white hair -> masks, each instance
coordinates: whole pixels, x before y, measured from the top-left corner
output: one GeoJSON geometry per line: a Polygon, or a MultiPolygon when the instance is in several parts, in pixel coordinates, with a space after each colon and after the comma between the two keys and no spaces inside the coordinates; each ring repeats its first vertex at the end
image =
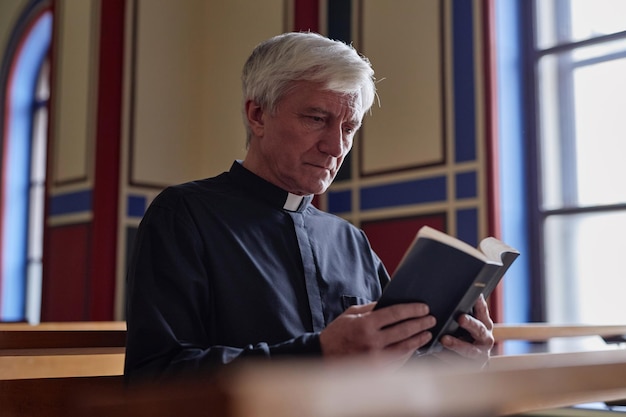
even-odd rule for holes
{"type": "Polygon", "coordinates": [[[310,32],[290,32],[269,39],[259,44],[254,50],[244,65],[242,77],[244,124],[245,124],[248,144],[252,133],[245,112],[245,103],[250,100],[254,101],[263,108],[271,112],[275,111],[278,103],[288,91],[295,81],[309,81],[321,83],[330,91],[351,95],[359,95],[361,100],[361,111],[360,118],[372,107],[376,94],[374,72],[368,59],[360,54],[350,45],[310,32]]]}

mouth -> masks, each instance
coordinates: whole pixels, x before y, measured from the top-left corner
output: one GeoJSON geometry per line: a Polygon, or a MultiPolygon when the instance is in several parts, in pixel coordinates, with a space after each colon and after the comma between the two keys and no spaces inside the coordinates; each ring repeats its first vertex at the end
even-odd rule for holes
{"type": "Polygon", "coordinates": [[[321,170],[322,170],[329,173],[331,175],[334,170],[335,169],[331,166],[322,165],[314,164],[308,164],[311,166],[316,169],[321,170]]]}

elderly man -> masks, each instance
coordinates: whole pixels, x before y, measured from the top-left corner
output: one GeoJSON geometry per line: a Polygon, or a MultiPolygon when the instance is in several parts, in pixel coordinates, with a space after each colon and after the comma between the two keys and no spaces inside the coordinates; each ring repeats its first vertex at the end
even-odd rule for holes
{"type": "MultiPolygon", "coordinates": [[[[311,203],[314,194],[322,193],[329,187],[349,150],[363,117],[375,99],[374,74],[369,62],[348,45],[311,33],[287,33],[258,44],[243,68],[243,117],[247,132],[247,153],[244,161],[235,161],[229,171],[215,177],[167,188],[154,200],[141,222],[128,277],[128,338],[125,373],[130,380],[159,378],[190,372],[201,372],[247,357],[312,356],[328,358],[357,354],[402,364],[432,337],[428,330],[436,323],[425,304],[411,303],[372,310],[390,277],[361,230],[342,219],[316,209],[311,203]]],[[[475,307],[475,317],[463,316],[458,321],[475,339],[472,343],[448,336],[442,339],[444,346],[464,357],[486,359],[493,344],[492,325],[485,301],[481,299],[475,307]]]]}

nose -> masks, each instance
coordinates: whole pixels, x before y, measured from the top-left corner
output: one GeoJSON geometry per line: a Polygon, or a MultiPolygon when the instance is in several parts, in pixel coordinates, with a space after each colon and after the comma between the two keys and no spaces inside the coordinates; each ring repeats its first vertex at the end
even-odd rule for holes
{"type": "Polygon", "coordinates": [[[333,157],[338,158],[342,156],[344,152],[343,144],[344,140],[344,133],[341,127],[330,127],[326,129],[324,133],[320,139],[318,143],[318,147],[319,151],[325,154],[329,155],[333,157]]]}

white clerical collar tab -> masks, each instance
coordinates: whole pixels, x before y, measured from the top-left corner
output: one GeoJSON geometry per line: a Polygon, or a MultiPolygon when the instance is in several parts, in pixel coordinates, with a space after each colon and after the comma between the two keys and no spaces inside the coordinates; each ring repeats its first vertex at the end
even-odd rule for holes
{"type": "Polygon", "coordinates": [[[288,193],[287,198],[283,207],[286,210],[293,211],[297,211],[301,204],[303,199],[304,199],[304,196],[295,195],[295,194],[288,193]]]}

